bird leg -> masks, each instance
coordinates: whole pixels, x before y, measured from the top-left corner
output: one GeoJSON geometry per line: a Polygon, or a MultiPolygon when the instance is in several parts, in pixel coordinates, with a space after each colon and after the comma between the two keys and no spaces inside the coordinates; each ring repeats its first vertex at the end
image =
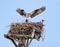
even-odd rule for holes
{"type": "Polygon", "coordinates": [[[28,19],[24,20],[27,22],[28,22],[28,19]]]}

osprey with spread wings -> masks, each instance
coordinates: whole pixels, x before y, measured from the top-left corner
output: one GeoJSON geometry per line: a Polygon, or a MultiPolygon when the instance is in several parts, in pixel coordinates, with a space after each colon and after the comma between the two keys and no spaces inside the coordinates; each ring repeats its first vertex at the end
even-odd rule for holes
{"type": "Polygon", "coordinates": [[[46,8],[45,7],[41,7],[41,8],[35,10],[30,13],[26,13],[23,9],[17,9],[16,11],[21,15],[27,18],[31,17],[32,18],[39,14],[40,14],[45,11],[46,8]]]}

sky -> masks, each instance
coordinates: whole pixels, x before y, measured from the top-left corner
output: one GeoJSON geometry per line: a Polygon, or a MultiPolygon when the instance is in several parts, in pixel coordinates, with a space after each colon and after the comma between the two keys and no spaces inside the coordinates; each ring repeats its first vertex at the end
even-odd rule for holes
{"type": "Polygon", "coordinates": [[[34,10],[42,7],[43,6],[47,7],[46,8],[46,10],[41,14],[40,14],[33,18],[30,18],[29,21],[36,22],[38,22],[42,20],[42,19],[46,20],[44,22],[45,27],[44,25],[44,34],[43,34],[45,37],[43,42],[42,38],[39,40],[41,41],[33,40],[29,47],[60,47],[60,36],[59,38],[60,34],[60,21],[59,23],[60,17],[60,0],[0,0],[0,47],[14,47],[13,43],[9,40],[5,38],[4,39],[4,34],[7,34],[11,23],[21,22],[19,23],[24,22],[26,22],[24,20],[26,19],[20,15],[16,12],[16,9],[19,8],[23,9],[27,12],[30,12],[34,10]]]}

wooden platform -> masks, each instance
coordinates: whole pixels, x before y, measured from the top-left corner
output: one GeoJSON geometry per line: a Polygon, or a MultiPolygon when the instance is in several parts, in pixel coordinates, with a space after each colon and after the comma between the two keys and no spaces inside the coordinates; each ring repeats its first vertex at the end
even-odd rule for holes
{"type": "Polygon", "coordinates": [[[19,40],[21,38],[30,39],[34,39],[30,36],[32,35],[25,35],[13,34],[4,34],[4,37],[7,38],[11,38],[15,40],[19,40]]]}

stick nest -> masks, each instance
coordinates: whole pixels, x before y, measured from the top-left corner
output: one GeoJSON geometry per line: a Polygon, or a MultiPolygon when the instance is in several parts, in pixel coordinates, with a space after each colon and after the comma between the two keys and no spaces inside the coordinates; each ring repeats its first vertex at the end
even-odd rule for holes
{"type": "Polygon", "coordinates": [[[41,21],[39,22],[34,23],[36,22],[32,22],[28,23],[30,22],[21,23],[17,23],[11,24],[10,31],[9,29],[9,34],[14,34],[27,35],[32,35],[33,29],[35,30],[34,38],[39,39],[41,36],[43,28],[43,22],[41,21]]]}

